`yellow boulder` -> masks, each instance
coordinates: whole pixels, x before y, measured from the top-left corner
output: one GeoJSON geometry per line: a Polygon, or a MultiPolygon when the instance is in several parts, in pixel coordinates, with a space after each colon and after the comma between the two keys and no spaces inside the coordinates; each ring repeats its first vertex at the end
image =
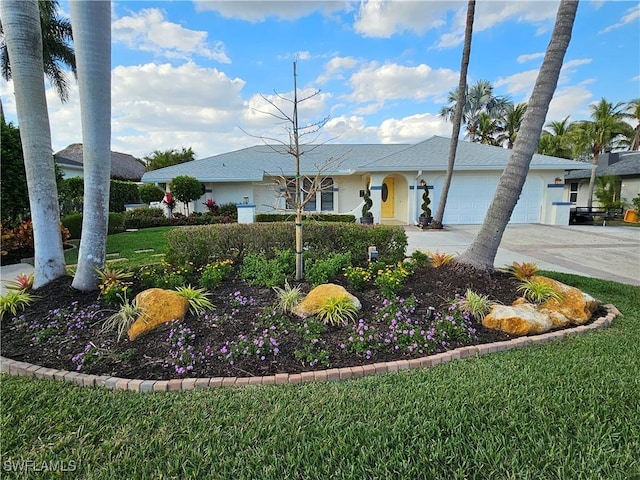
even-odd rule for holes
{"type": "Polygon", "coordinates": [[[542,282],[552,286],[554,290],[560,293],[562,297],[560,300],[551,299],[540,305],[540,310],[552,312],[562,315],[569,319],[572,324],[583,324],[590,320],[593,314],[598,307],[599,303],[596,299],[578,289],[549,278],[541,276],[534,276],[532,280],[542,282]]]}
{"type": "Polygon", "coordinates": [[[330,283],[317,286],[312,290],[309,293],[297,306],[292,309],[293,313],[301,317],[307,317],[317,314],[324,303],[329,298],[337,298],[346,297],[355,305],[357,309],[361,309],[361,304],[358,298],[348,292],[344,287],[330,283]]]}
{"type": "Polygon", "coordinates": [[[538,311],[535,305],[528,303],[521,303],[512,306],[495,304],[481,322],[487,328],[498,330],[511,335],[527,335],[543,333],[553,328],[554,326],[550,319],[545,315],[538,311]]]}
{"type": "Polygon", "coordinates": [[[140,313],[138,317],[128,330],[128,338],[132,341],[139,336],[149,331],[154,329],[160,325],[175,320],[183,320],[189,308],[189,302],[174,291],[156,288],[152,288],[139,293],[135,298],[135,303],[140,309],[140,313]]]}

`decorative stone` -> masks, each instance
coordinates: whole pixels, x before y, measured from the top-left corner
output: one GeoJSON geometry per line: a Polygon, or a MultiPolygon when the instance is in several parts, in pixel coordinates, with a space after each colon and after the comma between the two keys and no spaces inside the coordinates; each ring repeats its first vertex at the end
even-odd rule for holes
{"type": "Polygon", "coordinates": [[[592,316],[599,304],[593,297],[575,288],[542,276],[535,276],[531,280],[548,284],[563,296],[559,300],[551,299],[539,305],[529,303],[523,298],[516,299],[511,306],[494,305],[485,317],[482,322],[485,327],[502,331],[512,335],[530,335],[544,333],[554,328],[559,328],[571,325],[581,325],[587,322],[592,316]]]}
{"type": "Polygon", "coordinates": [[[513,306],[499,305],[494,305],[489,312],[484,318],[482,323],[485,327],[501,331],[513,335],[526,335],[543,333],[553,328],[553,324],[548,316],[538,311],[535,305],[528,303],[521,303],[513,306]]]}
{"type": "Polygon", "coordinates": [[[309,293],[297,306],[292,309],[293,313],[301,317],[306,317],[314,315],[318,313],[321,307],[328,298],[337,298],[346,297],[351,301],[358,310],[361,308],[361,303],[358,298],[348,292],[344,287],[330,283],[317,286],[312,290],[309,293]]]}
{"type": "Polygon", "coordinates": [[[131,326],[128,331],[128,336],[131,341],[135,340],[138,336],[154,329],[160,325],[175,320],[183,320],[189,308],[189,302],[174,291],[152,288],[139,293],[135,298],[136,305],[140,308],[141,312],[136,320],[131,326]]]}
{"type": "Polygon", "coordinates": [[[570,323],[581,325],[587,322],[592,316],[598,307],[599,303],[596,299],[578,289],[549,278],[541,276],[534,276],[532,280],[542,282],[550,285],[563,296],[560,300],[551,299],[544,303],[540,306],[541,312],[546,310],[559,313],[563,315],[570,320],[570,323]]]}

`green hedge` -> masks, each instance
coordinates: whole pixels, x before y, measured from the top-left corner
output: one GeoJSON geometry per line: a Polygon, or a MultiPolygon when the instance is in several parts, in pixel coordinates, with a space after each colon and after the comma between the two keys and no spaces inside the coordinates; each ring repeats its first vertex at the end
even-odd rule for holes
{"type": "MultiPolygon", "coordinates": [[[[72,239],[77,239],[81,238],[83,215],[78,213],[79,214],[71,214],[61,218],[61,223],[69,230],[72,239]]],[[[120,232],[124,231],[124,221],[123,214],[119,213],[110,212],[108,222],[108,234],[120,233],[120,232]]]]}
{"type": "Polygon", "coordinates": [[[125,212],[125,204],[133,204],[141,202],[137,183],[115,180],[111,180],[110,187],[109,212],[125,212]]]}
{"type": "Polygon", "coordinates": [[[164,215],[164,211],[159,208],[152,208],[144,207],[138,208],[124,212],[124,225],[126,229],[141,229],[162,226],[180,226],[203,225],[223,223],[228,223],[233,221],[232,217],[197,212],[186,216],[175,213],[173,218],[168,218],[164,215]]]}
{"type": "MultiPolygon", "coordinates": [[[[334,222],[355,223],[356,219],[355,215],[343,214],[334,214],[313,213],[309,214],[304,214],[303,220],[306,221],[334,222]]],[[[269,214],[261,213],[255,215],[255,222],[295,222],[295,213],[277,214],[269,214]]]]}
{"type": "MultiPolygon", "coordinates": [[[[263,252],[270,259],[277,250],[293,249],[295,244],[295,224],[287,222],[268,223],[208,225],[173,230],[167,233],[168,247],[166,259],[170,264],[181,265],[191,262],[196,268],[217,260],[230,259],[239,265],[246,254],[263,252]]],[[[403,227],[379,225],[373,226],[365,226],[358,224],[319,222],[304,223],[303,234],[305,257],[315,259],[326,257],[332,253],[351,253],[352,263],[363,265],[368,261],[368,246],[376,245],[380,260],[390,263],[395,263],[404,259],[407,245],[407,237],[403,227]]]]}

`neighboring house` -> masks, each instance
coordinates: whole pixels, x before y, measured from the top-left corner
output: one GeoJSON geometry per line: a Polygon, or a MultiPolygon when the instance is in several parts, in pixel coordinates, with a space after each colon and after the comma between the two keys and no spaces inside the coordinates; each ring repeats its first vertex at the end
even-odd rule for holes
{"type": "MultiPolygon", "coordinates": [[[[123,180],[139,182],[145,171],[145,166],[142,162],[131,155],[117,152],[111,152],[111,179],[123,180]]],[[[83,155],[82,144],[70,144],[64,149],[54,154],[54,159],[56,163],[62,169],[64,178],[79,177],[83,177],[83,155]]]]}
{"type": "MultiPolygon", "coordinates": [[[[302,175],[314,177],[321,168],[324,187],[304,209],[311,211],[353,214],[359,219],[363,192],[368,183],[372,193],[374,221],[378,223],[416,224],[419,218],[423,181],[430,190],[431,206],[434,213],[439,201],[446,170],[450,139],[435,136],[417,144],[328,144],[303,146],[300,169],[302,175]]],[[[231,202],[253,204],[259,214],[286,210],[285,200],[275,180],[279,177],[294,179],[296,166],[293,156],[277,152],[286,148],[279,145],[260,145],[147,172],[142,177],[143,183],[154,183],[165,189],[175,176],[188,175],[198,179],[205,184],[205,195],[189,205],[189,212],[207,211],[203,203],[212,198],[219,204],[231,202]]],[[[482,223],[511,151],[498,147],[460,141],[458,145],[456,163],[444,217],[444,224],[477,224],[482,223]]],[[[514,223],[568,224],[569,203],[562,199],[565,171],[585,167],[573,161],[541,155],[534,155],[523,191],[510,221],[514,223]]]]}
{"type": "MultiPolygon", "coordinates": [[[[640,193],[640,152],[636,151],[629,151],[625,152],[617,152],[600,154],[596,171],[596,177],[606,176],[604,175],[619,177],[621,181],[620,197],[628,204],[640,193]]],[[[588,192],[591,170],[574,170],[565,176],[565,184],[566,198],[572,203],[578,206],[587,206],[588,192]]],[[[597,204],[595,197],[593,201],[597,204]]]]}

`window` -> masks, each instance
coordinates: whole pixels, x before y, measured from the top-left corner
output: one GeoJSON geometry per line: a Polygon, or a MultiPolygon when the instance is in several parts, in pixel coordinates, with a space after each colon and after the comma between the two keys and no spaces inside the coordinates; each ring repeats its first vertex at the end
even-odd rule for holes
{"type": "MultiPolygon", "coordinates": [[[[321,188],[316,191],[314,196],[308,201],[304,207],[304,211],[310,212],[323,211],[333,211],[334,205],[333,178],[324,178],[321,184],[321,188]]],[[[290,210],[295,210],[295,178],[289,178],[287,181],[287,190],[291,199],[287,199],[286,208],[290,210]]],[[[301,179],[301,199],[304,199],[313,189],[313,185],[314,179],[306,178],[301,179]]]]}
{"type": "Polygon", "coordinates": [[[570,183],[570,190],[569,201],[573,203],[577,203],[578,189],[578,182],[574,182],[570,183]]]}

